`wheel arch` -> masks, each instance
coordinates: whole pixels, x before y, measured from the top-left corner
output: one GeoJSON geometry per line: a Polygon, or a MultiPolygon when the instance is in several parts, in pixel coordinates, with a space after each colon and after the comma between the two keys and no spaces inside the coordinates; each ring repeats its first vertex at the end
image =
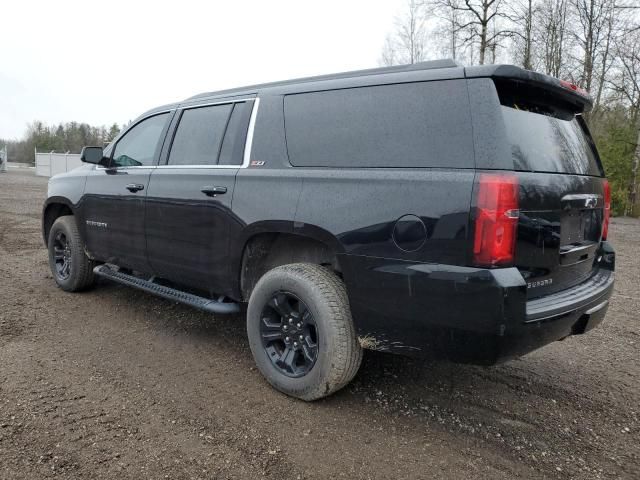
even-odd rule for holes
{"type": "Polygon", "coordinates": [[[75,215],[75,207],[66,197],[52,197],[47,199],[43,208],[42,219],[42,227],[43,241],[47,246],[49,233],[53,224],[56,220],[58,218],[65,215],[75,215]]]}
{"type": "Polygon", "coordinates": [[[312,225],[303,225],[292,222],[280,222],[276,223],[262,222],[260,225],[254,225],[244,231],[243,242],[238,242],[239,248],[236,254],[238,259],[236,264],[239,272],[238,282],[240,298],[247,301],[256,283],[262,275],[273,268],[290,263],[310,263],[322,265],[326,265],[339,274],[342,269],[339,262],[339,254],[343,253],[344,249],[336,237],[322,228],[312,225]]]}

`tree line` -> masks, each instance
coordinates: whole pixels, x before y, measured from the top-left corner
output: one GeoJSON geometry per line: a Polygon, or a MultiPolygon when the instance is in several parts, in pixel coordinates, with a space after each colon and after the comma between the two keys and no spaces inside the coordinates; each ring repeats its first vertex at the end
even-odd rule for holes
{"type": "Polygon", "coordinates": [[[468,65],[494,63],[510,63],[569,81],[590,92],[595,106],[586,117],[612,185],[613,208],[616,214],[640,214],[640,196],[638,190],[640,155],[640,5],[637,0],[407,0],[384,44],[380,59],[382,65],[413,63],[435,58],[450,57],[468,65]]]}
{"type": "Polygon", "coordinates": [[[48,152],[52,151],[64,153],[79,153],[85,145],[105,145],[115,138],[120,131],[120,126],[114,123],[110,128],[103,126],[97,127],[84,123],[72,122],[62,123],[55,125],[48,125],[40,121],[36,121],[28,125],[24,138],[20,140],[0,140],[0,145],[6,145],[8,158],[11,162],[30,163],[35,163],[34,152],[35,148],[40,152],[48,152]]]}

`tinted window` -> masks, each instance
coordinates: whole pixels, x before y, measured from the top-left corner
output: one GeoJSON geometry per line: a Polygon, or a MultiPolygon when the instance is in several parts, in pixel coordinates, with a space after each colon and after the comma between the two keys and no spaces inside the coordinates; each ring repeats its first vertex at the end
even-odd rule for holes
{"type": "Polygon", "coordinates": [[[234,107],[230,118],[228,124],[220,154],[219,165],[238,165],[242,164],[247,128],[251,110],[252,103],[236,103],[234,107]]]}
{"type": "Polygon", "coordinates": [[[146,166],[153,165],[157,148],[158,148],[161,135],[166,124],[169,114],[165,113],[146,119],[132,127],[118,142],[115,148],[112,159],[112,165],[124,167],[127,166],[146,166]]]}
{"type": "Polygon", "coordinates": [[[515,170],[546,172],[556,172],[589,175],[601,175],[597,157],[588,134],[573,114],[550,113],[531,106],[516,104],[512,106],[501,106],[508,139],[511,145],[513,164],[515,170]]]}
{"type": "Polygon", "coordinates": [[[463,80],[453,80],[367,87],[290,95],[285,97],[285,117],[287,145],[291,164],[298,166],[367,167],[452,167],[473,168],[474,164],[471,126],[466,86],[463,80]]]}
{"type": "Polygon", "coordinates": [[[206,107],[188,109],[183,112],[172,145],[168,163],[174,165],[213,165],[217,164],[223,137],[232,108],[234,104],[225,104],[206,107]]]}

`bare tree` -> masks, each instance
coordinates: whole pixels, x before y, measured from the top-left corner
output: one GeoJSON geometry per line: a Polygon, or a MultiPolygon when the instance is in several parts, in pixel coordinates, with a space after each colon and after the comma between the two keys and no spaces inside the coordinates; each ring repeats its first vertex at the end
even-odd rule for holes
{"type": "Polygon", "coordinates": [[[536,30],[536,35],[541,46],[538,52],[540,59],[540,65],[544,72],[555,77],[560,77],[566,67],[567,55],[567,46],[568,0],[543,0],[541,4],[541,10],[543,13],[538,18],[536,30]]]}
{"type": "Polygon", "coordinates": [[[381,54],[380,63],[385,66],[390,66],[398,64],[397,53],[395,43],[392,36],[388,35],[385,40],[384,46],[381,54]]]}
{"type": "Polygon", "coordinates": [[[394,32],[387,36],[380,61],[383,65],[406,64],[411,64],[425,60],[427,51],[427,17],[423,2],[418,0],[407,0],[405,10],[402,15],[396,18],[394,32]]]}
{"type": "Polygon", "coordinates": [[[476,45],[478,49],[479,63],[484,64],[490,53],[495,60],[496,50],[501,39],[512,36],[514,32],[503,28],[497,21],[507,17],[505,4],[504,0],[434,0],[435,8],[453,19],[452,32],[459,33],[462,45],[476,45]],[[451,12],[459,12],[458,17],[452,17],[451,12]]]}
{"type": "MultiPolygon", "coordinates": [[[[459,10],[451,8],[441,8],[437,0],[434,2],[427,2],[424,8],[430,8],[433,12],[435,17],[440,20],[439,24],[436,30],[437,33],[443,41],[442,50],[446,56],[456,59],[462,54],[461,50],[460,33],[459,27],[461,14],[459,10]]],[[[457,3],[461,0],[452,0],[453,3],[457,3]]]]}
{"type": "Polygon", "coordinates": [[[449,42],[452,59],[456,59],[458,54],[459,30],[457,26],[459,22],[460,13],[456,9],[451,9],[447,14],[446,24],[449,31],[449,42]]]}
{"type": "Polygon", "coordinates": [[[477,57],[473,40],[469,38],[469,27],[465,18],[467,14],[461,7],[464,0],[449,0],[447,3],[442,0],[425,0],[425,6],[437,22],[434,32],[437,42],[436,46],[439,52],[444,56],[459,60],[469,64],[474,64],[477,57]]]}
{"type": "Polygon", "coordinates": [[[534,11],[534,4],[533,0],[526,0],[524,10],[523,8],[522,22],[523,32],[522,34],[524,46],[522,56],[523,54],[522,63],[524,68],[531,70],[533,69],[533,55],[532,51],[533,47],[533,33],[534,11]]]}
{"type": "Polygon", "coordinates": [[[618,60],[618,74],[609,81],[615,92],[619,94],[625,103],[629,106],[631,119],[636,124],[640,119],[640,31],[636,31],[623,36],[616,44],[615,52],[618,60]]]}
{"type": "MultiPolygon", "coordinates": [[[[607,62],[609,58],[603,58],[603,46],[608,44],[614,14],[615,0],[572,0],[577,22],[574,22],[576,27],[572,33],[577,41],[581,51],[581,72],[578,80],[581,86],[588,91],[592,91],[595,73],[598,67],[598,62],[607,62]]],[[[607,56],[610,50],[605,48],[607,56]]]]}
{"type": "Polygon", "coordinates": [[[507,9],[505,16],[512,25],[511,31],[513,36],[515,51],[514,60],[517,60],[525,69],[532,70],[535,62],[534,49],[534,44],[536,40],[534,26],[537,21],[540,14],[538,6],[539,0],[515,0],[505,3],[507,9]]]}
{"type": "Polygon", "coordinates": [[[605,83],[606,76],[613,62],[614,57],[611,53],[612,49],[612,43],[617,32],[618,17],[616,15],[615,0],[612,0],[610,7],[607,10],[603,29],[604,31],[603,36],[604,38],[600,50],[600,61],[597,73],[598,79],[594,104],[594,111],[597,112],[601,104],[605,83]]]}

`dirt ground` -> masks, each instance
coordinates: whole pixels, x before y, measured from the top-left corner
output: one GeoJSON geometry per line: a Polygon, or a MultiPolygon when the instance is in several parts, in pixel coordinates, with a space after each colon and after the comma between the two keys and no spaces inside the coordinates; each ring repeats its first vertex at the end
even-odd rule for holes
{"type": "Polygon", "coordinates": [[[15,170],[0,176],[0,478],[13,480],[55,477],[92,479],[309,478],[435,478],[470,479],[555,478],[640,478],[640,221],[615,218],[610,233],[617,252],[617,285],[605,324],[588,334],[557,342],[516,361],[489,368],[419,361],[369,352],[355,381],[335,396],[310,404],[293,400],[269,388],[253,365],[242,316],[217,318],[118,285],[102,282],[89,292],[72,295],[57,289],[49,271],[40,231],[40,213],[48,180],[15,170]]]}

